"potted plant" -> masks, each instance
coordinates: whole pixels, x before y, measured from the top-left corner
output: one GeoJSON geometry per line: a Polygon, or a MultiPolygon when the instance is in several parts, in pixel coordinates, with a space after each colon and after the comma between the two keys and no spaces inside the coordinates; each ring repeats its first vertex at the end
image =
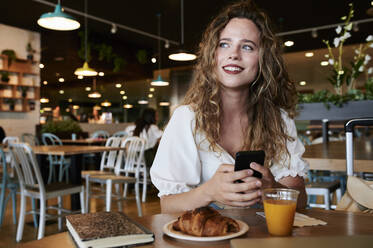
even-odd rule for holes
{"type": "Polygon", "coordinates": [[[10,67],[12,63],[12,62],[16,60],[16,54],[14,50],[10,49],[6,49],[2,51],[2,55],[6,55],[8,59],[8,67],[10,67]]]}
{"type": "Polygon", "coordinates": [[[49,121],[44,125],[42,127],[41,132],[44,133],[52,133],[62,139],[69,139],[73,133],[77,134],[78,137],[82,132],[82,130],[78,122],[71,120],[63,120],[61,121],[49,121]]]}
{"type": "Polygon", "coordinates": [[[0,72],[1,76],[1,81],[4,82],[8,83],[10,79],[9,76],[9,72],[5,71],[1,71],[3,72],[0,72]]]}
{"type": "Polygon", "coordinates": [[[27,55],[27,59],[32,62],[34,57],[34,55],[36,52],[35,48],[34,50],[30,42],[28,42],[26,47],[27,55]]]}
{"type": "Polygon", "coordinates": [[[323,119],[336,120],[343,120],[365,116],[373,116],[373,108],[368,106],[373,106],[373,67],[368,67],[371,57],[368,53],[368,49],[373,48],[373,35],[368,36],[365,43],[359,45],[355,50],[355,55],[353,61],[349,61],[349,64],[343,61],[343,45],[347,39],[351,37],[352,22],[351,21],[354,12],[353,5],[350,4],[349,15],[341,18],[345,24],[336,28],[337,37],[331,42],[325,40],[323,41],[326,45],[328,49],[328,61],[331,66],[331,74],[327,80],[333,85],[334,91],[322,90],[312,94],[299,94],[299,102],[298,106],[299,114],[297,120],[319,120],[323,119]],[[366,77],[365,89],[363,91],[356,89],[356,82],[357,78],[365,73],[366,77]],[[336,49],[333,51],[332,47],[333,45],[336,49]]]}

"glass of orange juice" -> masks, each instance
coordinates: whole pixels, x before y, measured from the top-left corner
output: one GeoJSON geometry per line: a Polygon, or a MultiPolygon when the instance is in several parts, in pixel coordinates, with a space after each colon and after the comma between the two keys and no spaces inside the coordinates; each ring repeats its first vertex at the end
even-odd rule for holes
{"type": "Polygon", "coordinates": [[[291,235],[294,219],[299,191],[291,189],[281,188],[269,188],[263,190],[262,196],[267,226],[268,230],[271,235],[280,236],[286,236],[291,235]]]}

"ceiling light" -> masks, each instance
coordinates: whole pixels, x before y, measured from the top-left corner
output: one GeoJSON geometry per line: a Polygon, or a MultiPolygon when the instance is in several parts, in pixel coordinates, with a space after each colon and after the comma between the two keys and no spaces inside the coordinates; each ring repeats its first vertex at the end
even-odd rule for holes
{"type": "Polygon", "coordinates": [[[70,102],[71,104],[72,100],[71,97],[70,99],[69,97],[68,102],[70,102]]]}
{"type": "Polygon", "coordinates": [[[294,45],[294,42],[290,40],[287,41],[283,44],[288,47],[290,47],[294,45]]]}
{"type": "Polygon", "coordinates": [[[138,102],[138,104],[143,105],[150,103],[147,101],[149,100],[142,99],[141,98],[138,102]]]}
{"type": "Polygon", "coordinates": [[[60,82],[64,82],[64,77],[63,79],[62,77],[57,80],[60,82]]]}
{"type": "Polygon", "coordinates": [[[47,81],[43,81],[43,85],[47,85],[49,83],[47,81]]]}
{"type": "Polygon", "coordinates": [[[158,75],[157,79],[152,81],[151,84],[153,86],[168,86],[169,84],[169,82],[165,81],[164,82],[161,76],[162,75],[158,75]]]}
{"type": "Polygon", "coordinates": [[[159,106],[170,106],[170,102],[164,101],[160,102],[159,101],[159,106]]]}
{"type": "Polygon", "coordinates": [[[39,66],[40,69],[43,69],[45,67],[44,64],[40,63],[39,66]]]}
{"type": "Polygon", "coordinates": [[[102,108],[98,105],[96,105],[92,108],[95,110],[101,110],[102,108]]]}
{"type": "Polygon", "coordinates": [[[87,16],[87,4],[88,6],[87,0],[85,0],[85,13],[84,17],[85,21],[85,43],[84,41],[85,47],[84,45],[85,51],[85,61],[83,65],[83,67],[81,67],[75,70],[74,74],[80,76],[78,75],[85,76],[96,76],[97,74],[97,72],[93,69],[89,67],[87,59],[87,34],[88,25],[87,16]]]}
{"type": "Polygon", "coordinates": [[[129,97],[126,96],[123,96],[122,99],[125,100],[129,97]]]}
{"type": "Polygon", "coordinates": [[[301,81],[300,80],[299,85],[304,86],[306,85],[306,81],[301,81]]]}
{"type": "Polygon", "coordinates": [[[166,44],[164,46],[167,50],[170,46],[170,44],[168,40],[164,43],[166,44]]]}
{"type": "Polygon", "coordinates": [[[59,90],[59,94],[64,94],[64,90],[59,90]]]}
{"type": "Polygon", "coordinates": [[[110,31],[113,35],[114,34],[117,32],[117,25],[113,23],[110,31]]]}
{"type": "Polygon", "coordinates": [[[91,91],[91,87],[85,87],[86,92],[87,91],[91,91]]]}
{"type": "Polygon", "coordinates": [[[100,76],[104,76],[105,75],[104,72],[99,72],[98,75],[100,76]]]}
{"type": "Polygon", "coordinates": [[[128,109],[133,108],[133,105],[129,104],[125,104],[124,103],[123,108],[128,109]]]}
{"type": "Polygon", "coordinates": [[[158,60],[154,57],[152,57],[151,60],[152,63],[156,63],[157,61],[158,60]]]}
{"type": "Polygon", "coordinates": [[[318,36],[317,30],[315,29],[313,29],[311,33],[312,38],[317,38],[318,36]]]}
{"type": "Polygon", "coordinates": [[[77,21],[71,16],[63,12],[60,4],[60,0],[59,0],[57,6],[56,4],[55,9],[53,13],[52,12],[46,13],[41,15],[37,22],[39,25],[45,28],[54,30],[65,31],[74,30],[79,28],[81,24],[77,21]]]}
{"type": "Polygon", "coordinates": [[[323,66],[327,66],[329,64],[328,61],[321,61],[320,65],[323,66]]]}
{"type": "Polygon", "coordinates": [[[66,112],[70,112],[70,108],[66,108],[65,110],[66,112]]]}
{"type": "Polygon", "coordinates": [[[121,88],[123,86],[119,83],[118,83],[116,84],[115,85],[116,88],[121,88]]]}
{"type": "Polygon", "coordinates": [[[44,97],[40,98],[40,103],[49,103],[49,99],[44,97]]]}
{"type": "Polygon", "coordinates": [[[152,98],[153,96],[153,94],[148,94],[148,98],[152,98]]]}
{"type": "Polygon", "coordinates": [[[182,48],[184,44],[184,9],[183,11],[184,5],[184,1],[182,0],[180,0],[180,7],[181,13],[180,11],[181,29],[181,42],[180,46],[181,48],[175,53],[169,55],[169,59],[177,61],[189,61],[194,60],[198,57],[194,54],[189,53],[182,48]]]}
{"type": "Polygon", "coordinates": [[[154,88],[150,88],[149,90],[150,92],[154,92],[156,90],[154,88]]]}
{"type": "Polygon", "coordinates": [[[110,107],[111,106],[111,102],[110,102],[107,100],[106,100],[100,104],[102,105],[100,106],[106,107],[110,107]]]}
{"type": "Polygon", "coordinates": [[[48,111],[46,112],[51,111],[52,111],[52,108],[50,107],[46,107],[42,109],[44,110],[42,111],[48,111]]]}
{"type": "Polygon", "coordinates": [[[89,98],[100,98],[101,96],[101,94],[97,91],[95,91],[89,94],[88,95],[89,98]]]}
{"type": "Polygon", "coordinates": [[[314,55],[314,53],[312,52],[309,52],[305,53],[305,56],[308,57],[313,57],[314,55]]]}
{"type": "Polygon", "coordinates": [[[79,76],[76,78],[81,79],[83,79],[85,77],[81,75],[77,75],[79,76]]]}
{"type": "Polygon", "coordinates": [[[120,92],[121,95],[124,95],[125,93],[124,89],[123,91],[122,89],[120,92]]]}
{"type": "Polygon", "coordinates": [[[94,78],[93,81],[93,92],[89,94],[88,95],[89,98],[100,98],[101,96],[101,94],[97,91],[96,90],[96,78],[94,78]]]}
{"type": "Polygon", "coordinates": [[[73,109],[77,110],[78,109],[80,108],[79,105],[73,105],[73,109]]]}

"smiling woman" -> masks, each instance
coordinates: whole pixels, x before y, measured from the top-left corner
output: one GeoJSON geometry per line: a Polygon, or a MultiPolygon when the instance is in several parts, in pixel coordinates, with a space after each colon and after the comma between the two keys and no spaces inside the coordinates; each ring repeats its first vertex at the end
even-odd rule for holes
{"type": "Polygon", "coordinates": [[[295,125],[293,120],[296,100],[295,87],[290,81],[283,62],[279,48],[279,44],[269,25],[268,19],[265,13],[258,9],[251,0],[230,5],[211,22],[204,33],[200,47],[198,62],[192,84],[184,100],[184,105],[176,109],[162,137],[151,171],[152,182],[158,188],[163,212],[178,212],[208,205],[216,207],[249,207],[261,201],[261,188],[293,188],[301,191],[297,207],[304,208],[306,197],[303,178],[306,174],[308,166],[301,158],[305,148],[297,138],[295,125]],[[244,150],[264,150],[266,155],[264,164],[251,163],[251,168],[234,172],[235,154],[244,150]],[[253,169],[263,174],[261,180],[253,176],[253,169]],[[243,180],[239,183],[234,183],[238,180],[243,180]]]}

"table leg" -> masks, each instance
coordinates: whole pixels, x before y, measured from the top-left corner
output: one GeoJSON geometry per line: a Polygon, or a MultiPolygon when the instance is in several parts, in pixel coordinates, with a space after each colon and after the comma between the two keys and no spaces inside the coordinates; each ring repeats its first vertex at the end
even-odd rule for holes
{"type": "MultiPolygon", "coordinates": [[[[79,154],[71,156],[70,176],[71,183],[73,184],[77,184],[81,185],[82,183],[81,173],[82,169],[82,154],[79,154]]],[[[71,195],[71,209],[73,210],[77,210],[81,209],[80,204],[80,196],[78,192],[77,194],[75,194],[71,195]]]]}

